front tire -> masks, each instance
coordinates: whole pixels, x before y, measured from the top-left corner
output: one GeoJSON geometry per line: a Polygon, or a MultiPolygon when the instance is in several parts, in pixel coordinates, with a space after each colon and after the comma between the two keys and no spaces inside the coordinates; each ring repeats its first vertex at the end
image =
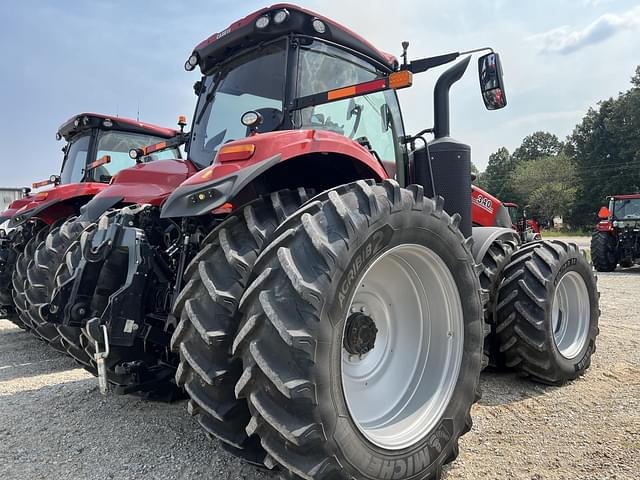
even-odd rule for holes
{"type": "Polygon", "coordinates": [[[596,347],[599,313],[599,294],[591,267],[575,244],[558,241],[543,241],[526,245],[514,254],[511,262],[504,270],[505,279],[499,289],[497,313],[498,317],[497,331],[500,343],[500,350],[505,356],[506,366],[514,369],[536,381],[547,384],[559,385],[576,378],[587,370],[596,347]]]}
{"type": "Polygon", "coordinates": [[[278,228],[273,242],[264,249],[254,271],[257,276],[248,287],[241,302],[242,324],[234,342],[234,351],[242,358],[244,371],[236,387],[237,396],[247,398],[252,414],[247,433],[257,433],[270,456],[293,475],[309,479],[393,478],[402,479],[439,479],[443,465],[457,458],[459,437],[471,428],[470,408],[476,399],[482,359],[482,294],[469,245],[456,226],[460,216],[449,217],[442,209],[443,201],[426,199],[420,186],[401,189],[395,182],[386,181],[381,185],[360,181],[320,194],[278,228]],[[376,406],[383,402],[393,413],[388,419],[376,406]],[[380,362],[385,373],[376,378],[374,362],[380,362]],[[423,341],[432,346],[428,356],[422,346],[423,341]],[[400,369],[404,357],[413,359],[400,369]],[[401,330],[396,321],[407,323],[401,330]]]}

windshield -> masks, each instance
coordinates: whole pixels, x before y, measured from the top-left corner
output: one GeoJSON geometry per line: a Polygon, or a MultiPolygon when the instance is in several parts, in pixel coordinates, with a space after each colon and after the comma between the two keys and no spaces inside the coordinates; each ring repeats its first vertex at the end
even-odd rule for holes
{"type": "Polygon", "coordinates": [[[60,183],[63,184],[77,183],[82,181],[85,166],[87,162],[87,158],[89,150],[91,134],[86,134],[73,138],[66,146],[66,154],[61,173],[60,183]]]}
{"type": "Polygon", "coordinates": [[[640,219],[640,198],[636,199],[632,199],[616,200],[614,202],[613,217],[619,220],[634,219],[640,219]]]}
{"type": "MultiPolygon", "coordinates": [[[[135,165],[135,160],[131,159],[129,155],[129,150],[157,143],[167,139],[149,135],[117,131],[101,131],[99,137],[97,146],[96,159],[100,159],[107,154],[111,157],[111,161],[96,168],[90,173],[95,181],[108,182],[116,173],[125,168],[135,165]]],[[[142,158],[142,162],[147,162],[165,159],[180,159],[180,154],[177,148],[171,148],[148,155],[142,158]]]]}
{"type": "Polygon", "coordinates": [[[189,158],[197,165],[202,168],[210,165],[221,145],[230,141],[246,137],[250,132],[240,121],[243,114],[251,110],[259,112],[263,118],[263,124],[258,128],[260,132],[272,131],[279,128],[283,120],[283,105],[285,85],[286,61],[286,41],[284,40],[247,53],[223,65],[212,74],[206,77],[196,110],[195,121],[189,146],[189,158]]]}
{"type": "Polygon", "coordinates": [[[518,223],[518,207],[514,206],[508,206],[507,209],[512,223],[514,224],[518,223]]]}

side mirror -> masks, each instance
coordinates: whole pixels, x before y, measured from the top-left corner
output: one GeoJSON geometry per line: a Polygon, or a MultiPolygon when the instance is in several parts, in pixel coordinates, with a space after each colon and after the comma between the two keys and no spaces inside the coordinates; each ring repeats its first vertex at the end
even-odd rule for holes
{"type": "Polygon", "coordinates": [[[488,110],[495,110],[503,108],[507,105],[502,74],[502,69],[499,54],[493,52],[479,57],[478,64],[478,68],[481,92],[485,105],[488,110]]]}
{"type": "Polygon", "coordinates": [[[609,210],[606,206],[602,206],[598,213],[598,216],[600,219],[607,220],[610,216],[611,215],[609,210]]]}

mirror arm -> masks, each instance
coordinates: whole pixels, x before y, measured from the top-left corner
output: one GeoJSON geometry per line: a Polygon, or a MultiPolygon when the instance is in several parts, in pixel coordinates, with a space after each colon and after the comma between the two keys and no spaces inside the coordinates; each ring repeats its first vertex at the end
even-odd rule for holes
{"type": "Polygon", "coordinates": [[[432,68],[452,62],[460,56],[460,52],[451,53],[442,55],[415,60],[411,61],[406,68],[413,73],[421,73],[426,71],[432,68]]]}

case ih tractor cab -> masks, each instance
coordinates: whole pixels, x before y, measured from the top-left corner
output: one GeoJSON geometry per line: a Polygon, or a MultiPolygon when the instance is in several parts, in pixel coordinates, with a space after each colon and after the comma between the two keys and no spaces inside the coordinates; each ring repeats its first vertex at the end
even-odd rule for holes
{"type": "Polygon", "coordinates": [[[596,231],[592,233],[591,246],[592,263],[597,270],[603,272],[612,272],[619,263],[622,268],[630,267],[640,262],[640,194],[632,194],[628,195],[618,195],[610,197],[608,207],[603,206],[598,213],[600,220],[596,227],[596,231]]]}
{"type": "Polygon", "coordinates": [[[517,204],[509,202],[505,202],[504,205],[507,208],[514,228],[518,233],[523,244],[524,243],[542,240],[541,231],[540,226],[536,220],[527,217],[527,209],[526,207],[521,210],[517,204]]]}
{"type": "MultiPolygon", "coordinates": [[[[478,380],[483,361],[484,315],[495,320],[499,352],[506,364],[538,380],[559,385],[587,369],[597,333],[598,300],[591,268],[575,246],[557,242],[537,242],[519,248],[504,205],[471,186],[470,147],[449,137],[449,88],[465,73],[470,56],[441,74],[434,91],[434,127],[406,135],[395,90],[411,86],[413,75],[456,60],[461,52],[409,61],[405,42],[402,64],[336,22],[294,5],[278,5],[257,11],[199,44],[185,64],[187,71],[199,67],[204,77],[195,86],[199,96],[188,145],[189,160],[203,168],[177,188],[160,207],[135,205],[103,216],[68,253],[65,264],[72,273],[61,279],[51,307],[58,323],[83,327],[103,365],[103,388],[112,370],[127,368],[119,356],[161,352],[170,333],[172,350],[180,356],[175,378],[190,396],[189,410],[207,431],[244,459],[270,467],[279,466],[297,478],[439,478],[442,466],[457,457],[459,437],[471,428],[470,407],[478,398],[478,380]],[[488,278],[494,291],[494,305],[482,308],[490,296],[482,286],[488,278]],[[160,241],[166,228],[179,235],[168,247],[160,241]],[[160,291],[165,302],[154,301],[160,291]],[[422,137],[434,133],[431,143],[422,137]]],[[[490,50],[478,63],[482,97],[489,110],[506,106],[498,55],[490,50]]]]}
{"type": "MultiPolygon", "coordinates": [[[[52,175],[49,180],[32,184],[34,189],[52,184],[52,188],[29,195],[29,189],[25,189],[26,196],[14,202],[5,213],[10,216],[9,225],[12,229],[3,242],[2,249],[2,283],[0,287],[2,306],[9,318],[20,326],[29,329],[59,349],[66,349],[64,340],[54,328],[43,320],[42,305],[48,302],[47,292],[51,285],[58,261],[71,241],[82,231],[82,223],[73,222],[83,205],[109,187],[109,183],[120,170],[135,163],[128,155],[129,150],[158,140],[175,138],[177,131],[125,118],[116,118],[94,113],[82,113],[71,118],[60,127],[56,136],[58,140],[67,140],[63,149],[64,157],[60,175],[52,175]]],[[[169,150],[140,159],[145,162],[179,154],[178,150],[169,150]]],[[[83,361],[88,360],[81,355],[83,361]]]]}

